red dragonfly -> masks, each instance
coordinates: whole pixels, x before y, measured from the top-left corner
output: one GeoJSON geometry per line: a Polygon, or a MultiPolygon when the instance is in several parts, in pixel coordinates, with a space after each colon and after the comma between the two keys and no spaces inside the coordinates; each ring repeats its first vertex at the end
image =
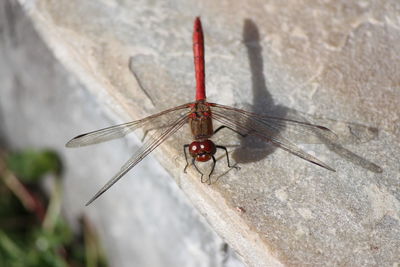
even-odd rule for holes
{"type": "Polygon", "coordinates": [[[185,173],[189,164],[187,156],[187,150],[192,159],[192,164],[201,175],[201,181],[210,183],[210,178],[213,173],[216,162],[215,156],[217,149],[223,150],[226,156],[228,167],[233,168],[230,163],[227,147],[215,144],[210,139],[214,134],[224,128],[229,129],[243,136],[252,135],[271,143],[301,158],[331,171],[336,171],[315,157],[303,151],[289,141],[282,133],[284,131],[324,139],[332,140],[336,139],[336,135],[326,127],[299,121],[261,115],[235,108],[206,101],[204,51],[204,38],[200,19],[196,18],[194,23],[193,46],[196,83],[196,101],[178,106],[147,117],[143,119],[122,124],[79,135],[68,142],[66,147],[77,147],[100,143],[109,140],[122,137],[135,130],[141,128],[146,131],[154,131],[154,133],[109,182],[102,187],[86,205],[90,204],[106,191],[120,179],[130,170],[164,141],[186,124],[189,123],[194,142],[184,145],[184,152],[186,160],[185,173]],[[208,174],[207,179],[203,179],[203,173],[196,167],[196,162],[204,162],[212,160],[211,170],[208,174]],[[213,128],[213,119],[221,123],[220,127],[215,130],[213,128]]]}

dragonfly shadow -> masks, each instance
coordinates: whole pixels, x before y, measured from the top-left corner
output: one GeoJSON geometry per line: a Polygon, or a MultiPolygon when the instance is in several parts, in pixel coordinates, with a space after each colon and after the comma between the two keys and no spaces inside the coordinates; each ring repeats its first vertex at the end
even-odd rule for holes
{"type": "Polygon", "coordinates": [[[335,141],[329,140],[320,135],[319,138],[320,143],[324,144],[328,149],[347,161],[375,173],[382,173],[383,169],[376,164],[360,156],[346,148],[342,145],[349,144],[362,144],[377,138],[380,130],[377,128],[355,123],[340,121],[325,118],[325,119],[318,118],[295,110],[289,109],[288,112],[288,116],[297,120],[305,121],[314,124],[323,125],[334,131],[338,138],[335,141]]]}
{"type": "MultiPolygon", "coordinates": [[[[299,121],[313,124],[326,126],[338,135],[338,139],[334,141],[323,136],[319,136],[316,130],[313,141],[297,139],[290,140],[294,143],[312,144],[317,143],[324,144],[328,149],[349,162],[375,173],[382,173],[381,167],[345,148],[342,144],[354,144],[363,143],[375,139],[378,135],[379,129],[359,124],[318,118],[308,114],[302,113],[284,106],[274,104],[272,97],[269,93],[264,75],[264,67],[258,27],[251,19],[245,19],[243,29],[243,41],[246,47],[248,55],[250,68],[253,94],[253,103],[247,110],[261,115],[265,115],[299,121]]],[[[255,162],[263,159],[273,152],[277,147],[254,136],[250,135],[241,140],[239,147],[235,149],[232,155],[236,162],[241,163],[246,163],[255,162]]],[[[246,124],[246,128],[252,128],[250,120],[246,124]]],[[[277,131],[276,135],[281,134],[277,131]]]]}
{"type": "MultiPolygon", "coordinates": [[[[286,108],[282,106],[274,104],[272,97],[269,93],[264,75],[264,67],[262,55],[262,47],[260,44],[260,39],[258,27],[251,19],[245,19],[242,32],[243,42],[246,47],[249,61],[249,65],[251,73],[251,77],[253,96],[253,104],[248,108],[246,110],[263,115],[275,116],[284,118],[286,114],[286,108]]],[[[241,139],[240,146],[236,149],[234,151],[232,155],[236,162],[243,163],[255,162],[263,159],[273,152],[277,147],[256,137],[250,135],[245,138],[241,139]]]]}

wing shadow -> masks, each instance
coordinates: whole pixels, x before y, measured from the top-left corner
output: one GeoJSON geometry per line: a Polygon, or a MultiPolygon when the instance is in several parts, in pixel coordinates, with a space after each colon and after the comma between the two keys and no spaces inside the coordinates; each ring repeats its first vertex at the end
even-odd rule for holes
{"type": "MultiPolygon", "coordinates": [[[[262,47],[260,43],[259,31],[257,25],[250,19],[245,19],[244,23],[242,37],[248,53],[253,95],[253,102],[249,111],[264,115],[285,118],[326,126],[338,134],[338,139],[336,143],[321,136],[318,143],[323,143],[331,151],[335,153],[339,156],[356,165],[375,173],[382,173],[382,168],[370,161],[343,147],[343,144],[350,144],[366,142],[376,138],[380,131],[376,128],[354,123],[345,122],[326,119],[317,118],[311,115],[302,113],[292,109],[279,105],[275,105],[271,95],[269,94],[264,75],[264,65],[262,55],[262,47]]],[[[276,149],[275,146],[256,137],[252,136],[248,136],[245,138],[241,139],[239,147],[232,152],[232,157],[239,163],[244,163],[255,162],[264,159],[276,149]]],[[[296,140],[290,140],[295,143],[309,143],[296,140]]]]}

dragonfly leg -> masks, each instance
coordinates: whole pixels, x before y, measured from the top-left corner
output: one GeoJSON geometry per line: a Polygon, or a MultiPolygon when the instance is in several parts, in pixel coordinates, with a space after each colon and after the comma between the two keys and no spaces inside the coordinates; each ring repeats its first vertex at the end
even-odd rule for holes
{"type": "Polygon", "coordinates": [[[185,174],[186,172],[186,170],[189,165],[188,159],[186,151],[187,148],[189,148],[189,144],[185,144],[183,147],[185,157],[186,163],[186,164],[183,171],[184,171],[185,174]]]}
{"type": "Polygon", "coordinates": [[[212,167],[210,173],[208,175],[207,184],[210,185],[211,185],[211,177],[214,171],[216,164],[216,160],[214,156],[212,156],[213,164],[212,162],[212,167]]]}
{"type": "Polygon", "coordinates": [[[231,166],[230,163],[228,152],[227,148],[223,146],[217,145],[216,144],[216,148],[223,149],[225,152],[227,160],[228,167],[230,168],[241,169],[237,166],[231,166]]]}
{"type": "Polygon", "coordinates": [[[194,157],[192,160],[192,165],[194,165],[194,166],[197,171],[197,172],[201,174],[201,182],[204,183],[206,182],[203,180],[203,178],[204,174],[199,170],[196,164],[195,159],[194,157]]]}
{"type": "Polygon", "coordinates": [[[221,130],[225,128],[226,128],[242,136],[243,137],[245,137],[249,134],[243,134],[240,132],[228,126],[224,125],[223,125],[219,127],[214,131],[213,135],[214,134],[215,134],[221,130]]]}

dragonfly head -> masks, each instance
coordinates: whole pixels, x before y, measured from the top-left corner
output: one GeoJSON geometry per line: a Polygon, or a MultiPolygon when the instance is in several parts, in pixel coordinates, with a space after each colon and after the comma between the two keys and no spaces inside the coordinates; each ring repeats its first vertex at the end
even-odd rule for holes
{"type": "Polygon", "coordinates": [[[216,147],[214,143],[210,140],[206,139],[206,140],[192,142],[189,146],[189,152],[192,157],[195,158],[196,161],[205,162],[211,159],[212,157],[216,152],[216,147]]]}

